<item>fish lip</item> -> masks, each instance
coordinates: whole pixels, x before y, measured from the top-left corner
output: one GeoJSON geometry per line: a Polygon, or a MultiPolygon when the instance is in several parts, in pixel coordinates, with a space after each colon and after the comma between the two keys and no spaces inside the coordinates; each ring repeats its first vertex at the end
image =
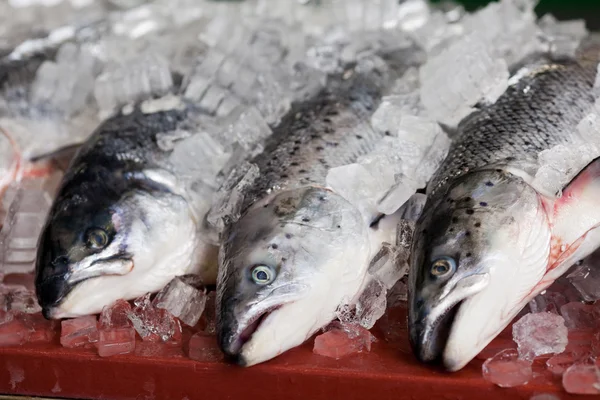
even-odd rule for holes
{"type": "Polygon", "coordinates": [[[422,318],[422,322],[418,328],[412,325],[410,331],[410,341],[413,352],[419,361],[426,363],[433,363],[441,361],[448,340],[451,327],[454,321],[454,318],[462,302],[462,301],[449,307],[435,318],[430,318],[431,314],[428,314],[422,318]]]}
{"type": "Polygon", "coordinates": [[[253,335],[267,318],[271,313],[283,307],[283,304],[278,304],[259,311],[248,320],[244,327],[238,327],[235,332],[228,334],[219,333],[219,345],[226,356],[230,361],[244,367],[247,364],[242,354],[242,351],[245,344],[251,340],[253,335]]]}
{"type": "MultiPolygon", "coordinates": [[[[444,355],[454,322],[455,317],[463,302],[482,291],[489,284],[489,274],[485,273],[468,275],[457,281],[455,285],[449,290],[444,290],[433,302],[429,307],[425,306],[422,297],[409,307],[409,336],[412,349],[418,360],[428,363],[441,361],[445,365],[444,355]],[[462,290],[462,294],[456,293],[462,290]]],[[[452,369],[447,367],[448,371],[452,369]]]]}

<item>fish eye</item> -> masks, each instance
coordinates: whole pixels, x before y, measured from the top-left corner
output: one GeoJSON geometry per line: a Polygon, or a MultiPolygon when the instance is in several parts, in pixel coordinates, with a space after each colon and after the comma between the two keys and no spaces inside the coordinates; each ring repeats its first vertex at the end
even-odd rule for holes
{"type": "Polygon", "coordinates": [[[455,270],[456,266],[455,260],[449,257],[441,257],[437,259],[432,263],[431,274],[436,277],[442,277],[451,273],[455,270]]]}
{"type": "Polygon", "coordinates": [[[86,237],[86,244],[88,248],[96,250],[104,248],[108,243],[109,239],[108,235],[104,230],[99,228],[95,228],[88,231],[86,237]]]}
{"type": "Polygon", "coordinates": [[[257,265],[251,268],[251,277],[253,282],[259,285],[266,285],[270,283],[274,280],[276,275],[274,270],[270,267],[265,265],[257,265]]]}

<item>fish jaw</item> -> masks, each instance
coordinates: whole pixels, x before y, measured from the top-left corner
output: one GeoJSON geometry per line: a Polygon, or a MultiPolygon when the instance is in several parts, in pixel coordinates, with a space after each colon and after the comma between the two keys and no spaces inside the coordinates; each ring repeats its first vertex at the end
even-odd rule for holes
{"type": "MultiPolygon", "coordinates": [[[[117,250],[109,246],[104,251],[73,264],[66,264],[49,277],[39,272],[36,281],[39,301],[45,316],[52,319],[69,318],[99,313],[103,307],[121,299],[130,300],[150,292],[155,292],[161,289],[175,276],[196,272],[197,264],[191,262],[197,248],[197,228],[184,200],[178,196],[169,195],[157,196],[142,192],[130,199],[132,206],[143,208],[144,219],[135,218],[133,214],[129,214],[131,220],[125,232],[115,240],[114,246],[118,246],[126,249],[126,256],[113,256],[117,250]]],[[[42,270],[46,266],[38,264],[38,269],[42,270]]]]}

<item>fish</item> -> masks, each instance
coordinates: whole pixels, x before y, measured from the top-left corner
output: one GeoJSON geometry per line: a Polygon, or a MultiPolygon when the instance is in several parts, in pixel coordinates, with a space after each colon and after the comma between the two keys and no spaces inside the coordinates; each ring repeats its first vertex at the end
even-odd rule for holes
{"type": "Polygon", "coordinates": [[[138,105],[129,110],[122,110],[102,123],[78,150],[64,176],[40,237],[38,246],[35,275],[36,294],[44,316],[51,320],[99,313],[103,307],[121,299],[129,299],[160,290],[175,276],[193,273],[208,281],[216,266],[216,247],[201,240],[199,227],[201,219],[194,208],[194,203],[169,159],[169,152],[161,149],[157,142],[157,135],[174,131],[191,118],[194,113],[192,104],[188,107],[183,104],[174,108],[147,113],[138,105]]]}
{"type": "MultiPolygon", "coordinates": [[[[378,71],[361,71],[353,66],[345,66],[343,72],[330,74],[326,85],[316,96],[293,104],[291,109],[282,119],[264,145],[264,151],[249,161],[256,169],[256,180],[244,187],[239,219],[227,225],[221,237],[217,283],[217,337],[220,348],[231,362],[247,367],[269,360],[302,343],[335,318],[338,307],[356,300],[365,281],[369,261],[379,250],[394,225],[393,218],[384,218],[375,223],[372,216],[362,215],[358,208],[326,185],[326,177],[329,169],[355,162],[359,156],[367,154],[385,134],[372,129],[369,121],[394,76],[402,73],[401,61],[397,61],[397,69],[391,67],[389,76],[378,71]]],[[[404,69],[410,65],[405,54],[404,69]]]]}
{"type": "Polygon", "coordinates": [[[600,216],[597,210],[599,161],[594,161],[582,170],[564,176],[569,183],[562,189],[562,196],[547,191],[533,179],[538,153],[558,145],[574,145],[579,139],[575,127],[594,105],[593,88],[599,52],[597,44],[590,40],[582,44],[575,59],[554,60],[542,55],[530,60],[512,77],[508,88],[494,104],[482,108],[461,122],[447,157],[427,187],[427,202],[415,229],[409,272],[408,318],[410,343],[416,357],[423,362],[440,362],[449,371],[460,370],[503,330],[528,302],[548,286],[578,260],[588,255],[600,245],[600,216]]]}

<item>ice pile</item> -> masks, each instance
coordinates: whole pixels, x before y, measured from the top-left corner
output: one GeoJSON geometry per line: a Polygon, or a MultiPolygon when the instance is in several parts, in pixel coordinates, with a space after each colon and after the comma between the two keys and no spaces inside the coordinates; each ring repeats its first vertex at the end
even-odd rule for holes
{"type": "Polygon", "coordinates": [[[171,90],[173,83],[168,60],[158,54],[148,52],[147,54],[137,55],[132,59],[126,59],[115,62],[109,62],[95,81],[94,89],[94,96],[101,113],[105,117],[113,113],[117,107],[126,105],[153,96],[164,96],[171,90]]]}
{"type": "Polygon", "coordinates": [[[352,354],[364,352],[369,352],[371,349],[371,345],[376,339],[368,330],[358,325],[346,324],[334,322],[326,332],[316,337],[314,342],[313,353],[330,358],[339,359],[352,354]]]}

